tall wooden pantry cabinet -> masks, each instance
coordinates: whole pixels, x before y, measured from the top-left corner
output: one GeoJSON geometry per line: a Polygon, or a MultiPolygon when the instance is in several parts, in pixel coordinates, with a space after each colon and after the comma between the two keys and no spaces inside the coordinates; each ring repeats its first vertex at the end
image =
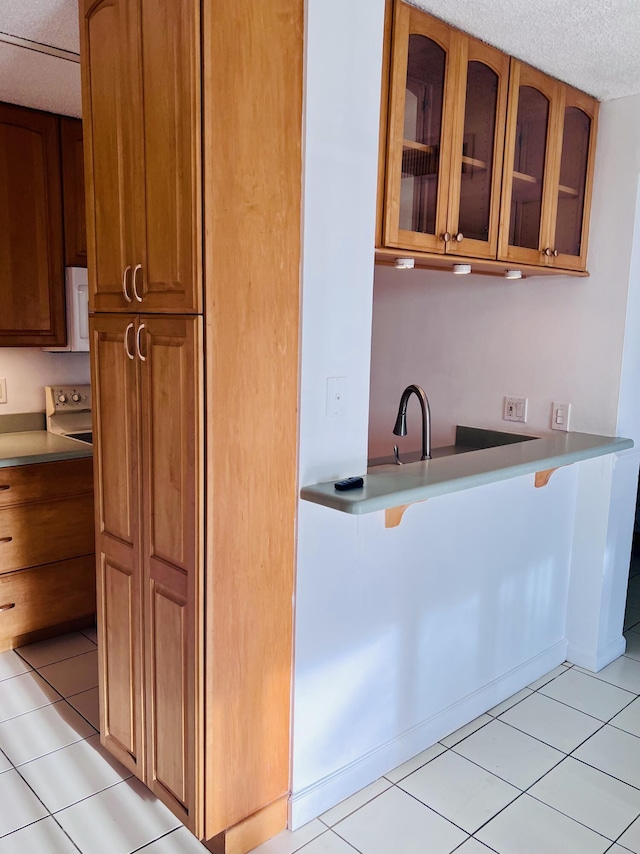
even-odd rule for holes
{"type": "Polygon", "coordinates": [[[80,0],[94,410],[101,735],[104,745],[179,817],[213,852],[246,852],[285,827],[288,792],[297,435],[303,0],[274,0],[267,4],[229,0],[80,0]]]}

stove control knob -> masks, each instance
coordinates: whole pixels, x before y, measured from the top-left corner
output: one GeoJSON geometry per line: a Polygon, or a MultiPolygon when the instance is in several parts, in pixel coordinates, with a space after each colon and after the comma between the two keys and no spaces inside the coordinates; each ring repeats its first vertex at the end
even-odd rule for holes
{"type": "Polygon", "coordinates": [[[58,397],[58,402],[62,404],[63,404],[67,403],[68,399],[67,395],[63,393],[60,393],[58,397]]]}
{"type": "Polygon", "coordinates": [[[72,401],[76,402],[74,403],[79,403],[81,400],[81,395],[76,392],[72,395],[72,401]]]}

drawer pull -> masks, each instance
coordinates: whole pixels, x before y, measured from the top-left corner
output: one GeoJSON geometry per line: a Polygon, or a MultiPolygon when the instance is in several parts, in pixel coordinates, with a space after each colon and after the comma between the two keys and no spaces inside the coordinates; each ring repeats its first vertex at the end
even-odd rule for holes
{"type": "Polygon", "coordinates": [[[8,537],[4,537],[0,538],[0,543],[10,543],[13,539],[13,537],[9,536],[8,537]]]}
{"type": "Polygon", "coordinates": [[[9,485],[0,485],[0,491],[6,491],[10,489],[12,487],[9,485]]]}
{"type": "Polygon", "coordinates": [[[8,604],[0,605],[0,612],[2,612],[10,610],[14,608],[15,608],[15,603],[6,603],[8,604]]]}

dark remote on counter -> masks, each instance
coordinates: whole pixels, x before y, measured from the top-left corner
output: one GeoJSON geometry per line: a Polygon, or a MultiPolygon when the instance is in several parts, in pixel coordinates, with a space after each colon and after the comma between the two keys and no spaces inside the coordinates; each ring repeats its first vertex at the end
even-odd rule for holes
{"type": "Polygon", "coordinates": [[[362,488],[364,484],[363,477],[359,476],[355,476],[334,483],[334,488],[339,491],[345,491],[353,489],[362,488]]]}

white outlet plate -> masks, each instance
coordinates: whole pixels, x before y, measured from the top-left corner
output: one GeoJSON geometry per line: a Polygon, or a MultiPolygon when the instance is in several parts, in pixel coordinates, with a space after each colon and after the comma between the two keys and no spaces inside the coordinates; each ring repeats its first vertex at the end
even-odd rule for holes
{"type": "Polygon", "coordinates": [[[528,398],[506,396],[504,399],[503,416],[503,420],[517,422],[526,422],[527,418],[528,398]]]}
{"type": "Polygon", "coordinates": [[[0,378],[0,404],[7,404],[7,397],[6,378],[0,378]]]}
{"type": "Polygon", "coordinates": [[[562,431],[568,432],[569,428],[571,411],[571,403],[560,403],[554,402],[552,405],[551,429],[562,431]]]}

